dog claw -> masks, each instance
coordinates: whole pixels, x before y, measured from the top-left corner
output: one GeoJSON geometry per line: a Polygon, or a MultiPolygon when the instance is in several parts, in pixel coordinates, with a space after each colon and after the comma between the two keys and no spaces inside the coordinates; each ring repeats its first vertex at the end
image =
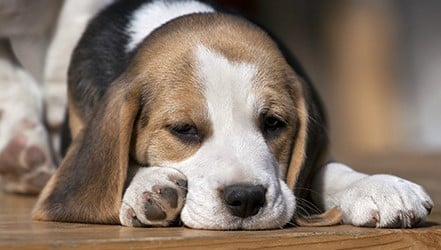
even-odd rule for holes
{"type": "Polygon", "coordinates": [[[424,207],[425,207],[428,212],[428,214],[430,214],[433,207],[433,206],[429,201],[425,201],[422,203],[424,207]]]}
{"type": "Polygon", "coordinates": [[[381,221],[380,220],[380,216],[378,211],[373,211],[372,214],[373,219],[377,222],[381,221]]]}
{"type": "Polygon", "coordinates": [[[409,217],[411,221],[411,225],[414,226],[420,223],[421,222],[421,218],[418,218],[415,213],[414,211],[410,211],[409,213],[409,217]]]}
{"type": "Polygon", "coordinates": [[[410,226],[408,222],[408,220],[406,214],[404,214],[404,212],[400,210],[398,213],[398,222],[401,228],[405,228],[409,226],[410,226]]]}
{"type": "Polygon", "coordinates": [[[176,176],[171,176],[170,175],[169,180],[173,182],[178,186],[185,189],[185,187],[186,189],[188,184],[186,179],[183,179],[176,176]]]}
{"type": "Polygon", "coordinates": [[[182,179],[178,179],[175,181],[176,185],[180,186],[182,188],[187,188],[188,183],[187,182],[186,180],[182,179]]]}
{"type": "Polygon", "coordinates": [[[367,227],[378,227],[380,223],[380,218],[379,211],[375,210],[372,210],[370,214],[371,215],[369,220],[365,222],[362,226],[367,227]]]}
{"type": "MultiPolygon", "coordinates": [[[[144,225],[144,224],[140,222],[136,215],[136,213],[133,208],[129,207],[128,207],[126,212],[125,217],[128,219],[125,221],[129,221],[131,226],[136,227],[143,227],[144,225]]],[[[127,206],[129,205],[125,205],[127,206]]]]}
{"type": "Polygon", "coordinates": [[[134,217],[130,218],[132,219],[132,223],[133,227],[142,227],[145,225],[141,223],[135,215],[134,217]]]}
{"type": "Polygon", "coordinates": [[[375,210],[371,212],[371,220],[365,224],[365,226],[372,227],[378,227],[378,226],[380,222],[380,215],[378,211],[375,210]]]}

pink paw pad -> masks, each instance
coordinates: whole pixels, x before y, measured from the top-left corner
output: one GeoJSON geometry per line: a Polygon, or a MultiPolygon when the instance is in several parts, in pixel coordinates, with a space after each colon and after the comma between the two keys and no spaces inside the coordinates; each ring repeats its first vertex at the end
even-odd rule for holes
{"type": "MultiPolygon", "coordinates": [[[[44,186],[54,171],[54,167],[49,154],[45,151],[44,146],[42,147],[38,145],[27,145],[30,144],[25,132],[21,132],[12,138],[0,154],[0,175],[3,176],[3,187],[6,191],[11,192],[33,194],[38,193],[44,186]]],[[[31,130],[36,127],[35,123],[24,121],[20,124],[24,130],[31,130]]]]}

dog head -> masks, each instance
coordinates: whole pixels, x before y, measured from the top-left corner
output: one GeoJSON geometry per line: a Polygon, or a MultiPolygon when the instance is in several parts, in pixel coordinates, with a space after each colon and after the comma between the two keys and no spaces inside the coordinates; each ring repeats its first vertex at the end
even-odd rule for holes
{"type": "Polygon", "coordinates": [[[178,169],[188,177],[188,194],[181,215],[184,224],[196,228],[227,229],[257,229],[281,227],[290,221],[296,208],[296,201],[293,189],[297,186],[303,186],[311,167],[324,151],[320,146],[311,154],[306,150],[313,148],[311,140],[321,133],[311,123],[311,118],[316,111],[309,101],[312,97],[302,78],[295,72],[289,60],[274,41],[258,27],[242,19],[230,15],[214,14],[188,15],[174,20],[153,32],[140,46],[127,70],[115,81],[86,123],[85,127],[76,137],[62,165],[43,191],[34,213],[34,218],[105,223],[118,222],[118,212],[130,161],[147,166],[164,166],[178,169]]]}

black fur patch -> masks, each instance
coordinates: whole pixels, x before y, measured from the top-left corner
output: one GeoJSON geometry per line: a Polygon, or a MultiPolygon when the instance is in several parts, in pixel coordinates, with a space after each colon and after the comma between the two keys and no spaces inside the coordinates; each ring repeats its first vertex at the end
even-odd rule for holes
{"type": "Polygon", "coordinates": [[[132,13],[138,9],[141,5],[151,1],[141,0],[120,0],[107,7],[90,22],[82,37],[76,47],[73,53],[68,74],[69,91],[72,97],[78,105],[78,112],[84,117],[90,114],[91,110],[102,97],[113,81],[125,71],[135,52],[127,53],[125,49],[129,39],[129,34],[127,34],[127,29],[132,13]]]}

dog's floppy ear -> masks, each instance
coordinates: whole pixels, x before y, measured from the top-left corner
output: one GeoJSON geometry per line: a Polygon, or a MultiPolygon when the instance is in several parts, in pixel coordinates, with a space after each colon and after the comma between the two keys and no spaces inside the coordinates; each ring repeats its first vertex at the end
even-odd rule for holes
{"type": "Polygon", "coordinates": [[[328,147],[329,141],[327,129],[327,122],[323,106],[316,91],[308,81],[298,78],[301,83],[300,93],[293,97],[295,102],[297,113],[298,121],[296,137],[292,146],[291,158],[286,175],[286,181],[289,187],[294,191],[296,196],[304,198],[308,195],[308,189],[311,184],[313,176],[319,168],[323,166],[327,159],[328,155],[328,147]]]}
{"type": "Polygon", "coordinates": [[[68,151],[64,160],[59,168],[43,190],[33,212],[33,219],[75,222],[102,223],[110,224],[119,223],[119,211],[129,163],[130,140],[135,119],[140,106],[141,92],[138,85],[122,76],[110,85],[112,86],[94,110],[86,124],[85,128],[81,130],[68,151]]]}
{"type": "Polygon", "coordinates": [[[292,146],[292,148],[290,160],[286,174],[286,182],[288,186],[291,190],[294,190],[298,178],[302,169],[305,160],[306,154],[307,135],[308,117],[308,109],[307,111],[304,95],[300,94],[295,100],[296,104],[298,119],[297,130],[294,143],[292,146]]]}
{"type": "MultiPolygon", "coordinates": [[[[298,200],[297,206],[302,206],[304,200],[309,200],[310,191],[311,185],[314,175],[325,163],[328,152],[328,144],[327,123],[322,104],[314,88],[306,81],[302,80],[302,93],[295,98],[297,110],[298,122],[297,134],[292,149],[291,158],[286,175],[286,180],[287,184],[294,192],[298,200]]],[[[333,208],[318,215],[303,216],[295,218],[296,225],[304,226],[326,226],[340,224],[342,217],[341,210],[337,208],[333,208]]]]}

